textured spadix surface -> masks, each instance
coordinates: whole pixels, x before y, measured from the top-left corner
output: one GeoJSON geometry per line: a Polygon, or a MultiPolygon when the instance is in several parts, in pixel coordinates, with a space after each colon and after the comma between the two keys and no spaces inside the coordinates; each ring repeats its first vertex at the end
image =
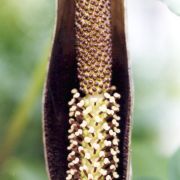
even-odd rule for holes
{"type": "Polygon", "coordinates": [[[104,179],[109,180],[114,179],[119,177],[119,176],[116,170],[118,165],[119,160],[118,156],[119,152],[118,146],[119,140],[117,136],[120,132],[119,125],[120,118],[116,112],[119,112],[119,104],[116,102],[120,99],[120,95],[117,93],[113,93],[114,89],[113,87],[110,91],[103,94],[95,95],[87,95],[82,98],[80,97],[80,93],[75,89],[72,90],[73,98],[69,103],[70,107],[70,117],[69,121],[72,127],[69,130],[69,136],[70,144],[67,149],[71,151],[68,156],[68,162],[67,179],[77,179],[77,180],[81,179],[85,180],[87,179],[91,180],[98,179],[96,180],[104,179]]]}
{"type": "Polygon", "coordinates": [[[101,93],[109,88],[110,88],[111,77],[112,55],[111,27],[111,0],[75,0],[75,16],[76,40],[76,44],[78,67],[78,74],[80,85],[80,90],[87,94],[101,93]]]}
{"type": "Polygon", "coordinates": [[[69,103],[70,107],[69,120],[70,126],[68,139],[69,137],[70,145],[67,147],[70,152],[68,156],[68,167],[66,180],[74,179],[75,180],[99,180],[104,179],[108,180],[115,179],[119,177],[117,170],[119,160],[118,156],[119,152],[118,146],[120,141],[117,136],[120,133],[119,124],[120,117],[117,115],[120,109],[120,106],[118,102],[120,95],[114,92],[115,88],[111,87],[112,61],[112,54],[111,9],[111,0],[75,0],[75,21],[76,51],[77,55],[76,57],[78,68],[79,88],[80,92],[74,88],[72,91],[73,98],[69,103]]]}
{"type": "MultiPolygon", "coordinates": [[[[66,0],[58,0],[58,7],[56,30],[53,47],[50,61],[45,93],[44,116],[44,130],[45,152],[48,172],[50,180],[63,180],[67,178],[68,162],[67,158],[69,153],[67,149],[69,144],[68,137],[68,130],[71,128],[68,121],[69,117],[69,108],[68,103],[72,97],[71,91],[73,88],[80,89],[80,76],[78,80],[78,75],[77,68],[81,68],[77,63],[77,58],[79,55],[76,50],[77,40],[75,36],[75,4],[74,0],[64,1],[66,0]]],[[[131,105],[130,88],[128,65],[125,36],[124,21],[124,6],[122,0],[115,1],[112,1],[111,9],[112,21],[111,27],[112,31],[112,57],[110,66],[112,66],[112,70],[110,72],[111,80],[111,84],[116,85],[117,91],[122,97],[119,102],[121,110],[117,112],[117,116],[121,118],[118,127],[122,132],[117,135],[117,139],[120,140],[118,147],[120,152],[118,156],[119,159],[117,171],[119,175],[118,179],[124,180],[128,178],[129,148],[130,124],[131,105]]],[[[90,93],[88,87],[83,93],[90,93]]],[[[107,89],[105,84],[105,87],[103,83],[103,89],[107,89]]],[[[83,82],[85,84],[85,78],[83,82]]]]}

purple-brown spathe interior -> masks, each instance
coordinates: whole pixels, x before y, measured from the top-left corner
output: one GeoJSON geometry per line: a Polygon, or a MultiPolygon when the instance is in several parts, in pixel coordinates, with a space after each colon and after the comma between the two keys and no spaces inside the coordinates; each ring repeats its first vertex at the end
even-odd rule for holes
{"type": "MultiPolygon", "coordinates": [[[[69,127],[68,118],[68,101],[72,98],[70,91],[74,88],[78,88],[77,68],[76,64],[75,43],[74,14],[74,0],[58,0],[58,4],[56,28],[55,36],[50,60],[49,69],[45,90],[44,105],[44,130],[45,152],[48,173],[51,180],[65,180],[67,167],[67,157],[68,153],[67,149],[68,143],[68,131],[69,127]]],[[[120,124],[121,133],[119,135],[120,143],[119,147],[120,151],[120,162],[117,170],[120,176],[120,180],[127,180],[127,173],[129,157],[130,121],[131,106],[130,85],[128,61],[125,34],[123,0],[117,0],[112,2],[112,29],[113,51],[112,80],[112,84],[117,87],[117,92],[121,94],[121,100],[120,104],[121,106],[120,115],[121,119],[120,124]]]]}

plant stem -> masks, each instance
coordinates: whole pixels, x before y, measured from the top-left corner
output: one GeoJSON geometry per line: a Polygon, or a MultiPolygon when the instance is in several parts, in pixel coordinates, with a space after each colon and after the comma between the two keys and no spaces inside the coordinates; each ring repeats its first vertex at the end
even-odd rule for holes
{"type": "Polygon", "coordinates": [[[38,96],[42,89],[43,84],[46,71],[47,62],[49,51],[49,42],[48,44],[48,48],[45,48],[45,50],[36,68],[33,73],[32,77],[31,82],[28,89],[26,94],[12,116],[11,120],[6,132],[5,131],[4,137],[1,144],[2,144],[0,148],[0,166],[4,165],[3,164],[16,146],[17,146],[18,142],[27,126],[27,125],[29,121],[29,116],[38,96]]]}

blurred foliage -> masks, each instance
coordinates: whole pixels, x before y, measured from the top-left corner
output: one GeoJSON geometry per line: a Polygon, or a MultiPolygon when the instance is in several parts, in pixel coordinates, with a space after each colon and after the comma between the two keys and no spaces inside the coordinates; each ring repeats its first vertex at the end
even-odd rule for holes
{"type": "MultiPolygon", "coordinates": [[[[55,1],[47,0],[18,0],[1,0],[0,7],[0,81],[0,143],[0,179],[5,180],[46,180],[47,176],[45,171],[45,167],[43,153],[41,115],[42,92],[48,58],[50,44],[52,37],[54,25],[55,1]]],[[[173,157],[169,158],[160,152],[157,146],[159,136],[158,127],[158,121],[160,113],[157,109],[163,104],[158,104],[163,96],[162,89],[165,88],[176,98],[179,94],[174,85],[176,82],[171,81],[171,86],[164,84],[163,77],[168,79],[166,72],[167,66],[165,66],[163,75],[153,79],[153,75],[139,69],[146,66],[144,58],[149,59],[143,56],[142,60],[138,57],[133,57],[136,62],[141,61],[141,66],[133,62],[135,94],[135,102],[132,146],[133,180],[180,180],[180,152],[175,153],[173,157]]]]}
{"type": "Polygon", "coordinates": [[[169,165],[169,179],[173,180],[177,180],[180,179],[180,149],[178,149],[178,151],[174,154],[170,160],[169,165]]]}
{"type": "Polygon", "coordinates": [[[22,180],[26,179],[31,180],[43,180],[47,179],[44,163],[42,139],[41,116],[42,91],[48,59],[50,43],[52,38],[54,22],[54,2],[45,0],[41,0],[37,1],[33,0],[20,1],[12,0],[1,0],[0,11],[0,80],[1,84],[0,89],[0,142],[2,142],[0,146],[0,179],[5,180],[22,180]]]}
{"type": "Polygon", "coordinates": [[[162,0],[163,2],[167,4],[168,8],[174,13],[178,15],[180,15],[180,1],[178,0],[162,0]]]}

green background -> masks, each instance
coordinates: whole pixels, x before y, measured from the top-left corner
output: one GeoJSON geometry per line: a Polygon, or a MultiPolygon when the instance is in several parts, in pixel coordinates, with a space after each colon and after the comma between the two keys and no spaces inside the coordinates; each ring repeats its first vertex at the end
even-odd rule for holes
{"type": "MultiPolygon", "coordinates": [[[[134,103],[132,145],[132,156],[133,180],[180,180],[180,150],[178,150],[180,145],[180,125],[179,121],[180,97],[180,54],[178,49],[180,24],[180,18],[169,11],[166,6],[159,2],[147,0],[133,1],[129,0],[127,4],[128,12],[128,39],[130,58],[133,72],[134,88],[134,94],[135,98],[134,103]]],[[[43,154],[41,114],[41,109],[43,89],[47,68],[50,47],[51,47],[54,28],[55,16],[55,2],[50,0],[1,0],[0,3],[0,180],[47,180],[43,154]]]]}

